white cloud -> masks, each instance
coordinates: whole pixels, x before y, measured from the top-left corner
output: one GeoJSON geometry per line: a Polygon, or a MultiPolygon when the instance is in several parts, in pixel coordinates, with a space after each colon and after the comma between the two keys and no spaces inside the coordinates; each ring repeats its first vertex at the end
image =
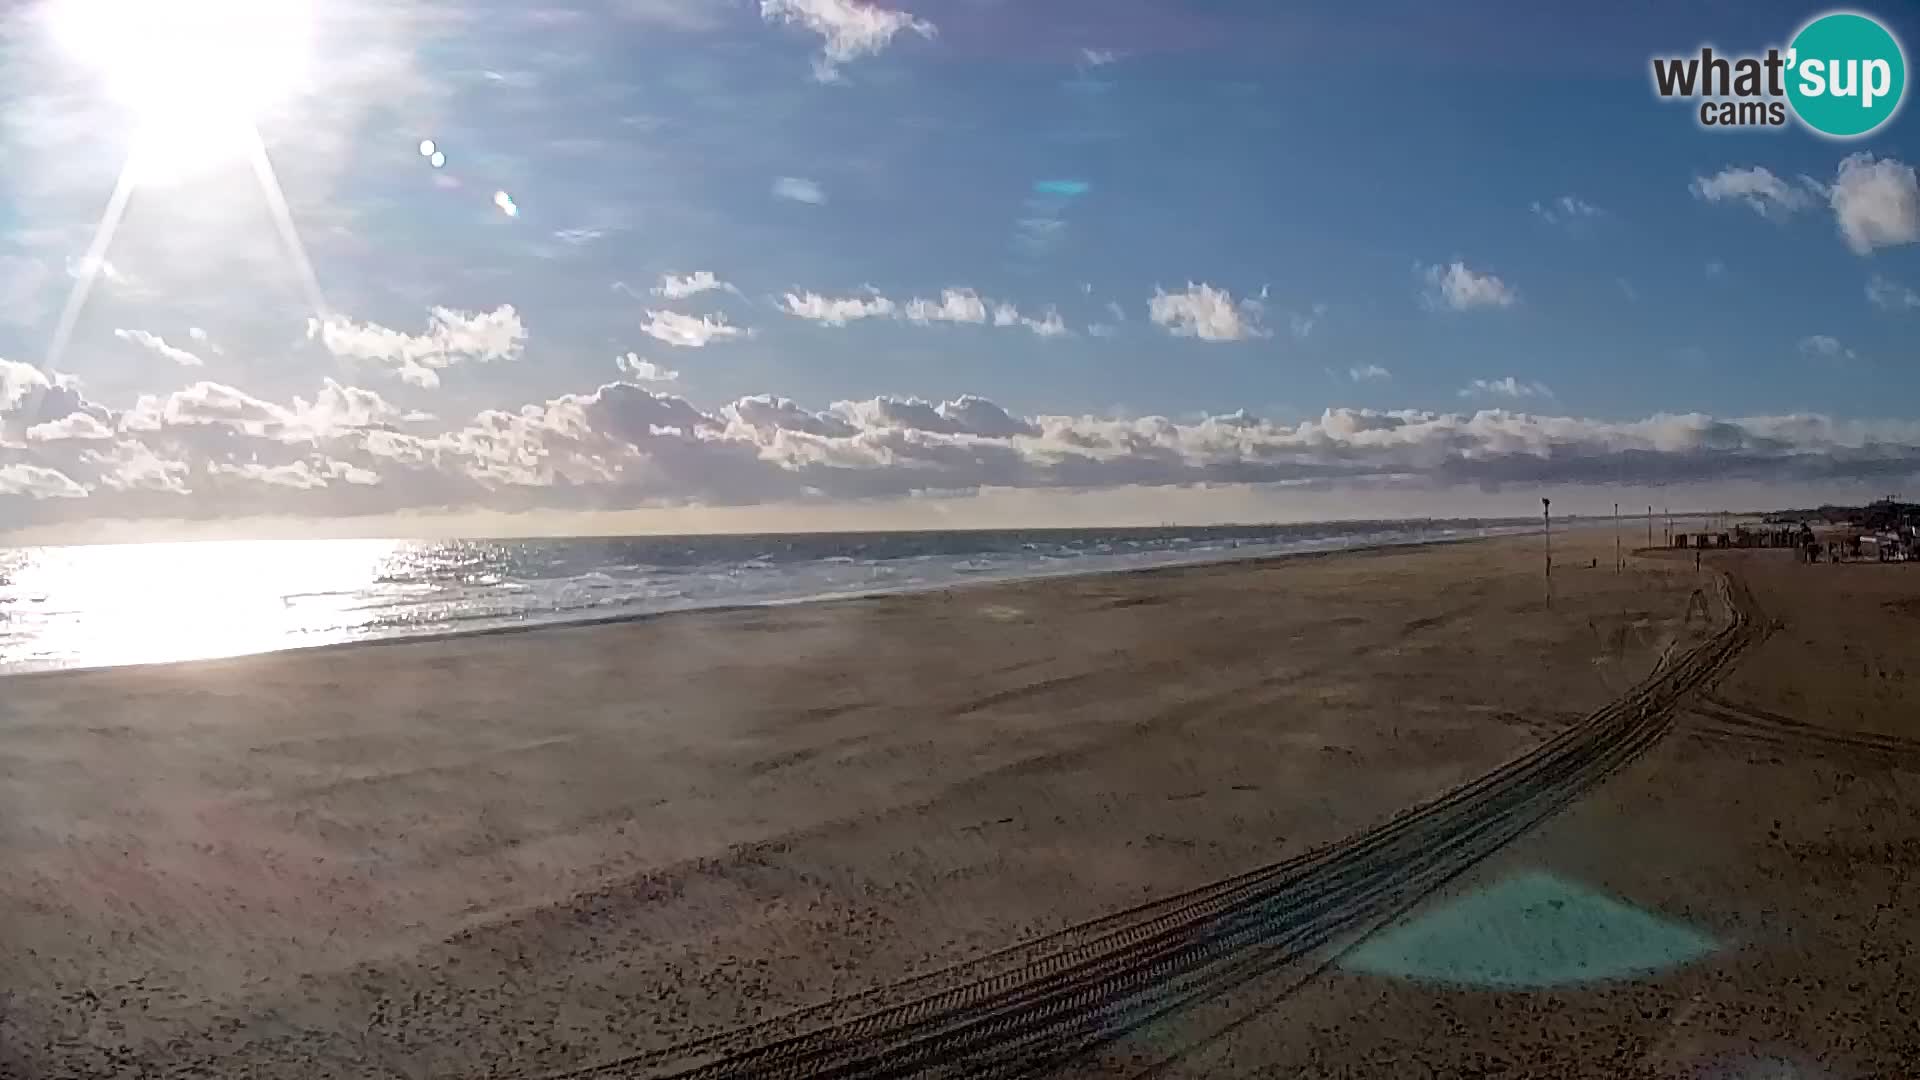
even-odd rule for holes
{"type": "Polygon", "coordinates": [[[515,360],[522,354],[528,332],[512,305],[503,305],[490,312],[473,313],[436,306],[430,310],[427,331],[414,336],[373,323],[357,324],[341,317],[308,320],[307,338],[318,341],[336,357],[370,361],[390,366],[399,377],[410,384],[429,389],[439,386],[438,372],[457,364],[515,360]]]}
{"type": "Polygon", "coordinates": [[[1483,397],[1500,397],[1518,400],[1532,398],[1552,398],[1554,393],[1545,385],[1537,381],[1523,382],[1511,376],[1497,379],[1474,379],[1458,393],[1462,398],[1483,397]]]}
{"type": "Polygon", "coordinates": [[[1088,323],[1085,330],[1090,337],[1103,339],[1115,337],[1118,331],[1116,327],[1110,323],[1088,323]]]}
{"type": "Polygon", "coordinates": [[[778,177],[772,185],[772,194],[778,198],[814,205],[824,204],[827,200],[826,193],[820,185],[812,180],[795,177],[778,177]]]}
{"type": "Polygon", "coordinates": [[[1798,349],[1803,355],[1813,358],[1832,360],[1849,360],[1855,358],[1854,351],[1832,336],[1820,334],[1803,337],[1798,343],[1798,349]]]}
{"type": "Polygon", "coordinates": [[[870,288],[863,295],[840,298],[830,298],[814,292],[785,294],[778,306],[785,314],[831,326],[844,326],[852,321],[893,316],[897,310],[894,302],[870,288]]]}
{"type": "Polygon", "coordinates": [[[1229,292],[1206,284],[1190,282],[1185,291],[1171,294],[1159,289],[1149,303],[1149,315],[1152,322],[1165,328],[1174,336],[1191,337],[1210,342],[1228,342],[1270,337],[1272,332],[1260,325],[1261,306],[1258,301],[1249,300],[1236,303],[1229,292]]]}
{"type": "Polygon", "coordinates": [[[653,294],[669,300],[678,300],[709,291],[725,291],[738,295],[738,290],[730,283],[720,280],[710,271],[695,271],[686,275],[662,274],[659,285],[652,290],[653,294]]]}
{"type": "Polygon", "coordinates": [[[728,323],[723,315],[703,316],[692,316],[674,312],[648,310],[649,321],[641,326],[642,331],[655,339],[677,347],[704,347],[712,342],[751,336],[751,331],[728,323]]]}
{"type": "MultiPolygon", "coordinates": [[[[1638,483],[1897,481],[1920,473],[1920,420],[1847,421],[1807,414],[1733,419],[1687,414],[1620,421],[1485,408],[1453,412],[1332,408],[1296,424],[1273,423],[1241,412],[1197,419],[1014,413],[991,400],[965,395],[941,402],[882,396],[812,409],[770,394],[740,399],[713,412],[629,380],[442,423],[402,413],[369,391],[328,383],[314,402],[275,403],[222,384],[203,382],[139,400],[119,414],[82,397],[70,379],[18,364],[0,366],[0,412],[38,426],[80,411],[118,431],[112,439],[21,439],[0,465],[0,511],[13,526],[120,518],[281,514],[323,517],[451,507],[527,511],[836,501],[1003,488],[1052,490],[1250,484],[1324,486],[1376,482],[1402,489],[1638,483]]],[[[1478,381],[1468,393],[1539,407],[1551,399],[1543,386],[1510,377],[1478,381]]],[[[1375,378],[1370,366],[1348,372],[1358,382],[1375,378]]]]}
{"type": "Polygon", "coordinates": [[[1418,269],[1426,284],[1422,299],[1429,308],[1462,311],[1478,308],[1507,308],[1518,302],[1517,293],[1495,274],[1472,271],[1463,261],[1455,260],[1451,264],[1426,266],[1418,269]]]}
{"type": "Polygon", "coordinates": [[[1866,295],[1873,305],[1884,310],[1900,310],[1920,308],[1920,293],[1903,284],[1879,275],[1873,275],[1866,286],[1866,295]]]}
{"type": "Polygon", "coordinates": [[[203,366],[204,362],[201,357],[187,350],[170,345],[157,335],[141,330],[130,330],[116,328],[113,332],[115,337],[135,344],[158,356],[183,366],[197,367],[203,366]]]}
{"type": "Polygon", "coordinates": [[[1108,301],[1106,305],[1106,310],[1112,315],[1114,323],[1124,323],[1127,319],[1126,310],[1116,301],[1108,301]]]}
{"type": "Polygon", "coordinates": [[[86,498],[87,490],[58,470],[27,464],[0,465],[0,496],[24,496],[35,500],[59,498],[86,498]]]}
{"type": "Polygon", "coordinates": [[[1914,168],[1891,158],[1876,161],[1870,153],[1856,153],[1842,160],[1835,183],[1830,190],[1830,200],[1840,232],[1851,251],[1860,255],[1868,255],[1876,248],[1903,245],[1920,240],[1920,187],[1914,168]]]}
{"type": "Polygon", "coordinates": [[[815,77],[822,82],[839,82],[838,65],[881,52],[902,32],[916,33],[925,38],[933,38],[937,31],[933,23],[862,0],[760,0],[762,18],[770,23],[797,25],[820,36],[823,41],[822,53],[814,62],[815,77]]]}
{"type": "Polygon", "coordinates": [[[616,366],[619,371],[638,382],[673,382],[679,380],[679,372],[667,369],[649,360],[639,357],[637,353],[629,352],[616,358],[616,366]]]}
{"type": "Polygon", "coordinates": [[[208,476],[237,478],[256,484],[307,491],[329,487],[332,481],[342,481],[352,485],[373,486],[381,483],[381,477],[372,470],[322,456],[314,456],[279,465],[269,465],[256,462],[233,463],[213,462],[206,466],[208,476]]]}
{"type": "Polygon", "coordinates": [[[1373,364],[1349,368],[1349,375],[1352,381],[1359,382],[1382,380],[1387,380],[1391,378],[1391,372],[1386,368],[1373,364]]]}
{"type": "Polygon", "coordinates": [[[26,439],[31,442],[45,442],[79,440],[103,440],[114,438],[114,430],[99,418],[86,413],[74,413],[60,419],[28,427],[25,432],[26,439]]]}
{"type": "Polygon", "coordinates": [[[97,486],[115,492],[150,492],[174,495],[192,494],[187,481],[191,469],[186,461],[163,459],[141,441],[125,440],[106,450],[86,450],[80,456],[80,461],[94,471],[97,486]]]}
{"type": "Polygon", "coordinates": [[[1710,177],[1696,177],[1689,186],[1695,197],[1710,202],[1737,200],[1764,217],[1780,221],[1798,211],[1812,208],[1821,192],[1820,185],[1803,176],[1798,183],[1790,183],[1763,167],[1754,166],[1745,168],[1729,167],[1710,177]]]}
{"type": "Polygon", "coordinates": [[[1114,50],[1106,49],[1082,48],[1081,53],[1081,60],[1087,67],[1101,67],[1117,62],[1121,57],[1120,53],[1114,50]]]}
{"type": "Polygon", "coordinates": [[[1072,334],[1056,310],[1049,308],[1040,318],[1026,317],[1021,318],[1021,324],[1038,336],[1044,338],[1055,338],[1072,334]]]}
{"type": "Polygon", "coordinates": [[[934,322],[981,324],[988,320],[987,305],[973,289],[950,288],[943,290],[939,302],[918,298],[910,300],[903,309],[906,319],[923,325],[934,322]]]}
{"type": "Polygon", "coordinates": [[[1599,216],[1602,212],[1600,208],[1571,194],[1560,196],[1544,203],[1537,201],[1530,204],[1531,212],[1549,224],[1558,225],[1570,224],[1585,219],[1599,216]]]}

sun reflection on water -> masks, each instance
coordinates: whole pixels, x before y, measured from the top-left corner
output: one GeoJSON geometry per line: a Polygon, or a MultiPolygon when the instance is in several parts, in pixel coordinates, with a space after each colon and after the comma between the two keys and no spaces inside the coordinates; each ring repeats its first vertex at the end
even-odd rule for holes
{"type": "Polygon", "coordinates": [[[17,668],[118,665],[216,658],[350,639],[373,615],[355,613],[366,601],[366,591],[389,572],[404,544],[392,540],[204,542],[26,549],[0,553],[0,652],[17,668]]]}

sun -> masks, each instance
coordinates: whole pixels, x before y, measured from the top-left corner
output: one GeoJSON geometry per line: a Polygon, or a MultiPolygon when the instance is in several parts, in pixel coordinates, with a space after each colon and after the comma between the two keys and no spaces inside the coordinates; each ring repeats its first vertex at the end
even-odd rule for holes
{"type": "Polygon", "coordinates": [[[254,126],[263,113],[298,89],[307,76],[313,29],[311,0],[49,0],[50,30],[68,53],[100,77],[109,96],[133,116],[136,132],[131,161],[142,183],[178,181],[244,157],[258,137],[254,126]]]}

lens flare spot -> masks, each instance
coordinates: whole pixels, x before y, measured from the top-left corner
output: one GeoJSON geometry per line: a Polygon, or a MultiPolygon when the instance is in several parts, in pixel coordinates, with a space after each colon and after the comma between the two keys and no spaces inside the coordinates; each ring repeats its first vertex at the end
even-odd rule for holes
{"type": "Polygon", "coordinates": [[[517,204],[510,194],[503,190],[495,192],[493,200],[494,204],[502,213],[511,218],[517,218],[520,212],[517,204]]]}

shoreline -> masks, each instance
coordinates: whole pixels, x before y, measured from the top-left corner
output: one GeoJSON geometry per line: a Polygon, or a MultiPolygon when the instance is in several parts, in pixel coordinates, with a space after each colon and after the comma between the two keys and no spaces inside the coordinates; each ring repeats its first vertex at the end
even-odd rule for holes
{"type": "Polygon", "coordinates": [[[624,625],[676,616],[735,613],[809,605],[841,603],[1011,585],[1029,582],[1147,574],[1229,564],[1257,565],[1265,562],[1391,550],[1396,551],[1493,540],[1527,534],[1517,526],[1498,526],[1516,530],[1465,536],[1395,540],[1244,555],[1223,554],[1195,559],[1176,559],[1149,565],[1014,573],[1004,576],[983,576],[938,583],[820,593],[797,597],[737,603],[686,606],[594,616],[558,615],[515,623],[460,629],[442,629],[297,645],[199,658],[0,671],[0,686],[13,680],[175,668],[185,665],[215,664],[257,657],[316,653],[345,649],[431,643],[470,638],[624,625]]]}

